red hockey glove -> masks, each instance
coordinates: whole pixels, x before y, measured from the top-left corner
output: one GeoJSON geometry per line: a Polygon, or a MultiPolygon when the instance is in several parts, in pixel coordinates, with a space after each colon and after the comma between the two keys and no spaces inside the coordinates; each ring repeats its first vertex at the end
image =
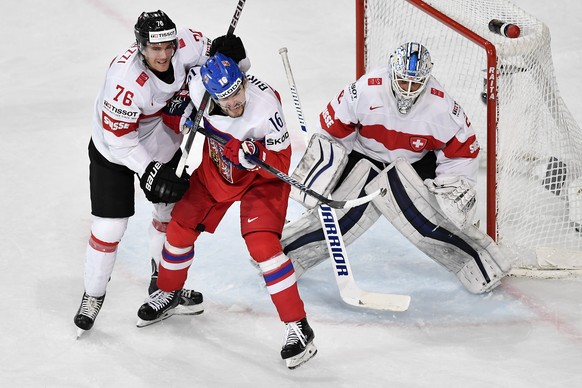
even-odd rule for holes
{"type": "Polygon", "coordinates": [[[256,164],[246,158],[245,155],[251,155],[263,161],[264,161],[266,156],[264,146],[259,142],[249,139],[242,141],[235,139],[231,139],[226,143],[223,153],[223,157],[239,168],[251,171],[258,168],[256,164]]]}
{"type": "Polygon", "coordinates": [[[184,125],[185,121],[192,115],[194,108],[190,98],[188,89],[186,88],[179,91],[167,102],[165,107],[162,110],[162,119],[165,125],[171,129],[177,134],[182,133],[186,134],[190,131],[184,125]]]}

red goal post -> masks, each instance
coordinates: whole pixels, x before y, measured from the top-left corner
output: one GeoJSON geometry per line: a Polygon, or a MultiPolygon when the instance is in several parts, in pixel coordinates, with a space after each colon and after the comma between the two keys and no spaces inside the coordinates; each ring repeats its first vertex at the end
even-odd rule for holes
{"type": "Polygon", "coordinates": [[[551,55],[549,30],[545,24],[507,0],[356,0],[356,70],[358,78],[371,68],[386,65],[390,52],[405,41],[417,41],[426,45],[434,62],[433,74],[463,107],[472,123],[482,147],[481,162],[486,179],[480,192],[482,209],[479,213],[487,233],[496,240],[513,262],[515,269],[521,268],[550,270],[563,269],[543,276],[565,276],[582,270],[582,143],[582,132],[560,97],[555,79],[551,55]],[[512,39],[490,31],[488,25],[493,18],[517,25],[521,30],[519,37],[512,39]]]}

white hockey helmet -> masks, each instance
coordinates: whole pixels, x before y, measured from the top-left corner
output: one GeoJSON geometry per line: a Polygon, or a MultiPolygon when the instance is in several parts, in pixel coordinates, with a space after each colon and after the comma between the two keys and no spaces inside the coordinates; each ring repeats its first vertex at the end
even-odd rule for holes
{"type": "Polygon", "coordinates": [[[398,47],[390,56],[389,62],[390,66],[391,86],[397,100],[397,105],[400,113],[405,114],[409,112],[418,97],[424,90],[431,73],[432,65],[430,54],[424,45],[414,42],[408,42],[398,47]]]}

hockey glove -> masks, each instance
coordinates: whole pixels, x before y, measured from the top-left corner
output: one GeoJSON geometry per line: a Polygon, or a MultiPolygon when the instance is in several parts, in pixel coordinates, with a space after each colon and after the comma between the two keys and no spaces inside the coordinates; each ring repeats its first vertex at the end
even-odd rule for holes
{"type": "Polygon", "coordinates": [[[162,110],[162,119],[165,125],[178,134],[180,133],[187,134],[190,130],[184,126],[185,121],[193,114],[194,108],[190,98],[188,88],[179,90],[167,103],[165,107],[162,110]]]}
{"type": "Polygon", "coordinates": [[[248,159],[247,156],[252,156],[261,160],[264,161],[266,156],[264,146],[260,143],[250,139],[243,141],[233,138],[226,143],[223,153],[223,157],[239,168],[251,171],[258,169],[255,163],[248,159]]]}
{"type": "Polygon", "coordinates": [[[152,161],[146,168],[140,180],[140,186],[144,192],[147,199],[153,203],[174,203],[181,199],[189,187],[189,176],[184,172],[180,178],[176,176],[175,168],[157,161],[152,161]]]}
{"type": "Polygon", "coordinates": [[[430,192],[434,194],[439,205],[444,214],[461,230],[472,223],[476,210],[476,191],[471,184],[461,177],[448,175],[442,175],[433,179],[427,179],[423,182],[428,188],[430,192]]]}
{"type": "Polygon", "coordinates": [[[224,55],[233,59],[237,64],[246,58],[246,52],[244,46],[240,37],[233,35],[224,35],[213,39],[210,51],[210,56],[212,56],[218,52],[224,55]]]}

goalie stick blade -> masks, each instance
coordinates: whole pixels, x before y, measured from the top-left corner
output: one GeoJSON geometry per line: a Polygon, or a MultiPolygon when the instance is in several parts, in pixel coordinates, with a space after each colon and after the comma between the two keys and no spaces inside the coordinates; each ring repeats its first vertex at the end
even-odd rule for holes
{"type": "Polygon", "coordinates": [[[358,290],[360,294],[347,296],[345,295],[341,295],[343,300],[348,304],[359,307],[363,307],[377,310],[381,310],[402,312],[407,310],[410,303],[411,297],[407,295],[389,294],[374,293],[358,290]]]}

